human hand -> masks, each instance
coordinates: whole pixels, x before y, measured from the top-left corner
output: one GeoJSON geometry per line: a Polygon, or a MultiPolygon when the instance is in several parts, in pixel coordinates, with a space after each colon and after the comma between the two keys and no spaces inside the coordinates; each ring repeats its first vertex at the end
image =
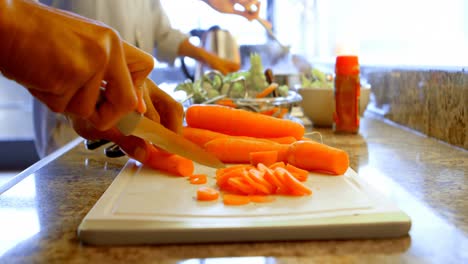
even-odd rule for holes
{"type": "MultiPolygon", "coordinates": [[[[134,136],[124,136],[118,129],[114,128],[104,131],[97,130],[88,120],[74,116],[69,116],[73,127],[78,134],[84,138],[91,140],[100,140],[104,139],[116,143],[129,156],[151,167],[154,160],[152,155],[161,151],[149,142],[134,136]]],[[[156,86],[151,80],[146,79],[142,86],[143,97],[147,108],[145,116],[163,125],[167,128],[177,133],[181,133],[183,116],[183,109],[182,105],[156,86]]]]}
{"type": "Polygon", "coordinates": [[[221,58],[213,54],[209,53],[207,53],[204,57],[204,62],[211,68],[219,71],[223,74],[225,75],[229,73],[238,71],[239,70],[241,65],[237,62],[235,62],[221,58]]]}
{"type": "Polygon", "coordinates": [[[221,13],[236,14],[244,17],[250,21],[255,19],[258,17],[260,8],[260,2],[257,0],[204,0],[209,6],[221,13]],[[238,10],[234,7],[237,4],[243,7],[243,10],[238,10]]]}
{"type": "Polygon", "coordinates": [[[153,68],[153,57],[122,41],[117,32],[102,23],[29,1],[13,0],[7,2],[0,10],[0,35],[2,40],[0,44],[0,70],[6,77],[13,79],[27,88],[31,94],[47,105],[53,111],[88,120],[96,129],[107,130],[114,126],[122,116],[136,109],[144,111],[144,104],[138,104],[138,89],[153,68]],[[103,80],[106,88],[102,94],[101,90],[103,80]]]}

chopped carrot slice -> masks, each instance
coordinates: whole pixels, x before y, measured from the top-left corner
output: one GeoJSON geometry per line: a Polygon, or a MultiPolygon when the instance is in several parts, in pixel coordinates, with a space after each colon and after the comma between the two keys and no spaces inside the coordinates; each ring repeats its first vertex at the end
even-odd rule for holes
{"type": "Polygon", "coordinates": [[[207,175],[205,174],[196,174],[189,176],[189,180],[191,184],[205,184],[207,181],[207,175]]]}
{"type": "Polygon", "coordinates": [[[282,161],[278,161],[280,162],[276,162],[272,164],[269,166],[268,166],[269,168],[274,170],[275,168],[280,167],[285,168],[286,166],[284,162],[282,161]]]}
{"type": "Polygon", "coordinates": [[[241,205],[245,205],[251,202],[249,197],[244,195],[228,194],[224,194],[223,197],[223,203],[226,205],[234,205],[236,206],[241,205]]]}
{"type": "Polygon", "coordinates": [[[256,169],[251,169],[248,171],[252,179],[258,183],[264,185],[269,191],[269,193],[274,193],[276,187],[274,186],[266,180],[265,181],[264,174],[265,176],[265,171],[263,171],[256,169]]]}
{"type": "Polygon", "coordinates": [[[256,189],[251,186],[241,178],[235,177],[233,177],[228,179],[228,184],[233,187],[240,191],[241,193],[248,194],[254,194],[256,189]]]}
{"type": "Polygon", "coordinates": [[[275,174],[281,177],[283,183],[287,186],[290,191],[291,189],[291,194],[297,194],[308,195],[312,194],[312,191],[306,186],[294,177],[290,172],[283,168],[279,168],[281,167],[275,169],[275,174]]]}
{"type": "Polygon", "coordinates": [[[202,201],[212,201],[218,199],[219,195],[219,193],[218,191],[214,189],[209,187],[204,186],[197,189],[197,200],[202,201]]]}
{"type": "Polygon", "coordinates": [[[251,202],[258,203],[267,203],[275,201],[275,197],[271,196],[263,195],[250,195],[249,197],[251,202]]]}
{"type": "Polygon", "coordinates": [[[242,175],[244,176],[243,179],[258,192],[264,194],[270,194],[271,192],[266,186],[259,183],[254,180],[250,173],[251,172],[246,172],[242,175]]]}
{"type": "Polygon", "coordinates": [[[242,177],[242,172],[245,171],[245,168],[240,167],[235,169],[225,172],[227,173],[220,174],[217,177],[217,182],[218,186],[222,187],[227,184],[227,183],[230,178],[237,177],[242,177]]]}
{"type": "Polygon", "coordinates": [[[301,169],[288,163],[285,168],[294,176],[300,181],[303,182],[307,180],[309,172],[306,170],[301,169]]]}

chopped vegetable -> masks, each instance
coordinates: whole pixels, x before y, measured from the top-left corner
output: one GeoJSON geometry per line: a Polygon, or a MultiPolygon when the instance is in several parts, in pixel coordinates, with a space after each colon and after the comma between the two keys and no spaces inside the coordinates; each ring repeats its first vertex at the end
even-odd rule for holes
{"type": "Polygon", "coordinates": [[[189,180],[191,184],[203,184],[207,183],[207,175],[205,174],[196,174],[189,176],[189,180]]]}
{"type": "Polygon", "coordinates": [[[277,83],[273,83],[271,84],[262,91],[256,95],[256,98],[263,98],[270,94],[278,88],[278,84],[277,83]]]}
{"type": "Polygon", "coordinates": [[[245,205],[250,203],[250,199],[248,196],[232,194],[224,194],[223,197],[223,203],[226,205],[232,205],[236,206],[241,205],[245,205]]]}
{"type": "Polygon", "coordinates": [[[197,189],[197,200],[202,201],[210,201],[217,200],[219,196],[219,192],[218,191],[214,189],[209,187],[204,186],[197,189]]]}
{"type": "Polygon", "coordinates": [[[148,160],[144,163],[154,169],[162,170],[171,174],[181,176],[189,176],[193,174],[194,169],[194,165],[192,160],[183,157],[175,154],[168,153],[151,146],[147,148],[148,154],[148,160]]]}

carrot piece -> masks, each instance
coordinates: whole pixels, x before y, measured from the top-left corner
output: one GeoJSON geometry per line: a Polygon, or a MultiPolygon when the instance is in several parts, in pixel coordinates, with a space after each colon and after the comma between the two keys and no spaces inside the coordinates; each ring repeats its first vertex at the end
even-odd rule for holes
{"type": "Polygon", "coordinates": [[[259,183],[254,180],[250,173],[251,172],[247,172],[243,174],[243,179],[251,186],[260,193],[263,194],[270,194],[271,192],[266,186],[259,183]]]}
{"type": "Polygon", "coordinates": [[[189,180],[191,184],[205,184],[207,181],[207,175],[205,174],[196,174],[189,176],[189,180]]]}
{"type": "Polygon", "coordinates": [[[228,184],[241,192],[241,193],[246,194],[254,194],[255,192],[255,188],[251,186],[246,182],[242,179],[244,178],[233,177],[228,179],[228,184]]]}
{"type": "Polygon", "coordinates": [[[216,170],[216,176],[218,177],[220,175],[228,172],[234,170],[241,168],[249,169],[251,168],[255,168],[252,165],[248,164],[238,164],[223,168],[221,168],[216,170]]]}
{"type": "Polygon", "coordinates": [[[287,156],[289,163],[299,168],[309,171],[314,171],[323,172],[334,175],[341,175],[345,173],[349,166],[349,158],[347,153],[340,149],[335,148],[313,141],[298,141],[290,145],[287,156]]]}
{"type": "Polygon", "coordinates": [[[264,138],[275,137],[292,136],[300,140],[304,135],[305,130],[304,126],[296,122],[290,120],[277,118],[241,109],[236,109],[218,105],[192,105],[186,109],[186,122],[191,127],[202,128],[230,135],[239,136],[247,136],[264,138]]]}
{"type": "Polygon", "coordinates": [[[271,170],[266,170],[263,178],[276,188],[275,193],[278,193],[278,190],[286,190],[287,188],[285,184],[279,179],[275,172],[271,170]]]}
{"type": "Polygon", "coordinates": [[[255,169],[250,169],[248,172],[252,179],[258,183],[264,185],[268,189],[270,193],[274,193],[276,189],[276,187],[274,186],[266,180],[265,180],[264,176],[266,171],[265,170],[255,169]]]}
{"type": "Polygon", "coordinates": [[[263,195],[250,195],[248,196],[251,202],[258,203],[267,203],[275,201],[275,197],[271,196],[263,195]]]}
{"type": "Polygon", "coordinates": [[[237,168],[226,172],[226,173],[219,174],[219,176],[217,176],[217,182],[218,186],[222,187],[227,184],[229,179],[232,178],[236,177],[241,178],[242,176],[242,172],[245,171],[245,168],[244,168],[240,167],[242,168],[237,168]]]}
{"type": "Polygon", "coordinates": [[[190,127],[183,127],[182,132],[183,137],[191,141],[199,146],[203,148],[206,143],[216,138],[220,137],[227,136],[227,135],[209,130],[205,129],[196,128],[190,127]]]}
{"type": "Polygon", "coordinates": [[[278,88],[278,84],[276,83],[272,83],[262,91],[256,95],[256,98],[263,98],[267,96],[277,89],[278,88]]]}
{"type": "Polygon", "coordinates": [[[249,203],[250,203],[250,199],[248,196],[232,194],[224,194],[223,197],[223,203],[226,205],[232,205],[236,206],[241,205],[245,205],[249,203]]]}
{"type": "Polygon", "coordinates": [[[298,168],[293,165],[288,163],[285,168],[294,176],[300,181],[303,182],[307,180],[309,172],[305,170],[298,168]]]}
{"type": "Polygon", "coordinates": [[[289,111],[287,108],[280,108],[280,112],[277,117],[277,118],[281,118],[280,119],[284,117],[289,111]]]}
{"type": "Polygon", "coordinates": [[[290,172],[283,168],[279,167],[275,169],[275,173],[287,187],[288,189],[292,191],[291,194],[305,195],[309,195],[313,192],[306,186],[295,178],[290,172]]]}
{"type": "Polygon", "coordinates": [[[197,200],[202,201],[212,201],[218,199],[219,196],[219,192],[218,191],[214,189],[209,187],[204,186],[197,189],[197,200]]]}
{"type": "Polygon", "coordinates": [[[147,151],[147,159],[145,164],[154,169],[164,171],[174,175],[183,176],[188,176],[192,175],[194,170],[194,166],[193,161],[178,155],[169,153],[164,151],[160,150],[153,146],[148,144],[147,151]]]}
{"type": "Polygon", "coordinates": [[[267,151],[276,150],[278,153],[278,160],[286,160],[286,156],[289,146],[285,144],[280,144],[273,142],[267,142],[259,140],[234,137],[220,137],[212,140],[205,144],[205,150],[206,150],[216,156],[217,158],[226,163],[250,163],[250,153],[253,152],[267,151]]]}
{"type": "Polygon", "coordinates": [[[254,165],[255,167],[258,163],[262,163],[268,166],[278,161],[278,151],[272,150],[274,151],[270,151],[250,152],[249,154],[250,164],[254,165]]]}
{"type": "Polygon", "coordinates": [[[283,161],[279,161],[277,162],[276,162],[272,164],[269,166],[268,166],[269,168],[274,170],[275,168],[280,167],[285,168],[286,166],[286,165],[283,161]]]}
{"type": "Polygon", "coordinates": [[[225,99],[220,99],[215,102],[216,104],[228,107],[236,108],[237,106],[237,105],[232,99],[228,99],[224,98],[225,99]]]}

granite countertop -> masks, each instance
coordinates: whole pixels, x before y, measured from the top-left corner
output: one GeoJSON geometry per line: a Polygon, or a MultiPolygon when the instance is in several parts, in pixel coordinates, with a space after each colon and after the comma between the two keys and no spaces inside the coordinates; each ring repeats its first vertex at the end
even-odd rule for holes
{"type": "Polygon", "coordinates": [[[100,262],[205,263],[386,263],[463,263],[468,261],[468,155],[466,151],[416,133],[368,114],[362,121],[359,135],[336,135],[329,129],[315,129],[323,135],[324,143],[346,150],[350,155],[352,167],[367,181],[395,202],[413,220],[409,236],[392,239],[339,240],[209,244],[109,247],[97,247],[81,244],[77,237],[77,227],[86,214],[108,187],[127,161],[126,157],[115,159],[106,158],[101,151],[87,151],[79,140],[64,148],[61,152],[42,160],[17,176],[18,183],[0,195],[0,263],[51,263],[100,262]]]}

